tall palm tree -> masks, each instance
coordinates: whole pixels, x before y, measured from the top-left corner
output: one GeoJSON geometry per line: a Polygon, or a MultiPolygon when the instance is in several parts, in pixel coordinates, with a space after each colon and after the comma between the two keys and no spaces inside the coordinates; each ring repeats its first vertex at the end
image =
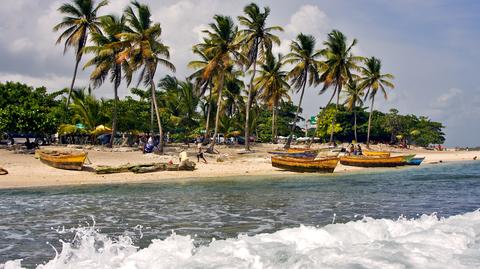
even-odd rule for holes
{"type": "Polygon", "coordinates": [[[101,24],[104,34],[98,33],[92,33],[91,39],[95,46],[85,46],[85,52],[90,52],[94,53],[94,57],[85,64],[85,67],[96,66],[90,76],[92,82],[94,87],[98,87],[102,85],[106,78],[110,75],[110,82],[112,82],[114,87],[114,93],[112,123],[112,135],[108,146],[112,147],[115,134],[117,130],[117,116],[118,94],[118,89],[121,83],[122,77],[122,68],[128,85],[130,84],[132,77],[132,73],[126,60],[119,60],[119,56],[123,48],[118,35],[126,30],[125,21],[125,17],[120,18],[113,15],[106,16],[101,19],[101,24]]]}
{"type": "Polygon", "coordinates": [[[212,101],[213,85],[212,81],[214,76],[215,76],[215,72],[208,72],[206,78],[205,75],[206,69],[213,57],[204,53],[203,51],[199,49],[197,44],[193,49],[194,54],[198,55],[200,58],[199,60],[189,61],[188,67],[195,69],[197,69],[194,73],[189,76],[189,79],[195,80],[196,87],[197,91],[197,96],[204,96],[207,90],[209,91],[209,95],[206,102],[207,106],[207,111],[205,127],[205,134],[207,139],[209,136],[210,122],[210,118],[212,106],[212,101]]]}
{"type": "Polygon", "coordinates": [[[74,47],[76,51],[76,61],[72,81],[70,86],[66,103],[66,107],[68,107],[75,82],[79,63],[83,55],[83,49],[87,43],[89,33],[101,33],[100,24],[100,17],[96,15],[100,8],[108,4],[108,0],[102,0],[95,6],[95,0],[72,0],[71,3],[63,3],[58,9],[59,12],[65,15],[60,23],[59,23],[52,29],[56,32],[61,29],[65,29],[57,39],[56,44],[59,44],[65,38],[64,53],[65,53],[69,47],[74,47]]]}
{"type": "Polygon", "coordinates": [[[256,71],[258,56],[261,59],[265,58],[267,53],[271,53],[272,45],[274,43],[280,46],[280,39],[271,33],[274,31],[284,31],[280,26],[266,27],[266,21],[270,13],[270,9],[267,7],[264,8],[263,13],[260,9],[254,2],[244,7],[244,12],[246,16],[239,16],[238,19],[240,24],[247,27],[239,32],[242,37],[243,49],[247,59],[247,69],[252,67],[252,73],[249,87],[246,111],[245,134],[245,150],[249,152],[249,139],[250,134],[249,126],[250,108],[252,100],[252,93],[254,86],[254,82],[256,71]]]}
{"type": "Polygon", "coordinates": [[[396,86],[389,80],[394,79],[393,75],[388,73],[386,74],[382,74],[381,66],[381,60],[374,57],[370,57],[365,60],[365,66],[361,67],[360,88],[367,90],[364,98],[370,98],[371,102],[369,117],[368,125],[367,138],[367,148],[369,147],[370,139],[371,122],[373,110],[374,105],[375,97],[379,89],[380,89],[384,96],[385,100],[387,99],[387,95],[386,88],[390,88],[392,89],[396,86]]]}
{"type": "Polygon", "coordinates": [[[358,143],[357,132],[357,108],[363,106],[363,100],[362,100],[364,93],[363,89],[358,86],[356,81],[352,80],[351,79],[346,86],[346,90],[347,96],[345,103],[346,106],[348,111],[353,112],[354,116],[354,138],[358,143]]]}
{"type": "Polygon", "coordinates": [[[300,98],[294,120],[292,124],[291,131],[286,144],[284,148],[289,148],[292,140],[292,136],[296,126],[306,86],[317,86],[320,82],[319,71],[321,52],[316,50],[315,47],[316,42],[313,36],[300,33],[295,40],[291,42],[290,49],[292,51],[285,56],[285,63],[294,65],[293,69],[289,72],[289,77],[297,93],[301,92],[300,98]]]}
{"type": "Polygon", "coordinates": [[[214,72],[216,73],[214,81],[215,86],[218,97],[217,102],[217,108],[215,120],[215,125],[214,138],[209,149],[209,151],[213,152],[218,132],[219,119],[220,115],[222,99],[222,91],[224,87],[226,69],[231,63],[234,58],[240,60],[243,58],[238,51],[240,44],[238,40],[238,28],[234,23],[231,18],[227,16],[215,15],[214,17],[215,23],[210,23],[209,25],[211,29],[202,31],[208,36],[204,40],[204,42],[197,45],[196,46],[207,55],[211,55],[212,59],[208,63],[203,72],[203,78],[206,79],[211,77],[214,72]]]}
{"type": "MultiPolygon", "coordinates": [[[[323,117],[326,109],[330,104],[335,95],[337,96],[336,105],[337,112],[338,109],[340,94],[344,85],[350,80],[352,80],[353,76],[352,71],[358,69],[357,63],[362,59],[362,57],[354,56],[351,51],[353,47],[357,44],[357,40],[354,38],[351,44],[347,46],[347,37],[341,32],[337,30],[332,30],[328,35],[327,39],[323,44],[327,47],[322,50],[322,54],[325,58],[325,59],[321,72],[320,81],[324,84],[319,94],[323,94],[326,90],[332,86],[334,86],[334,90],[328,102],[319,117],[323,117]]],[[[330,138],[330,143],[333,143],[333,138],[335,121],[335,117],[333,117],[330,138]]],[[[318,130],[318,124],[315,132],[316,134],[318,130]]],[[[313,139],[308,143],[311,144],[313,139]]]]}
{"type": "Polygon", "coordinates": [[[150,85],[152,104],[156,117],[160,136],[159,153],[163,154],[164,139],[163,138],[163,130],[156,98],[156,86],[154,80],[155,73],[159,64],[174,72],[176,67],[168,60],[170,56],[169,47],[163,44],[160,39],[162,31],[161,27],[159,23],[154,23],[151,19],[151,13],[149,8],[146,4],[141,4],[136,1],[132,1],[130,5],[124,10],[127,24],[130,30],[119,35],[126,46],[120,55],[119,60],[125,59],[129,59],[129,64],[134,70],[141,69],[139,76],[139,83],[143,81],[144,85],[150,85]]]}
{"type": "Polygon", "coordinates": [[[267,54],[265,63],[261,65],[261,69],[259,71],[259,76],[255,80],[256,90],[260,92],[260,97],[272,110],[272,142],[276,144],[276,111],[280,101],[284,99],[290,100],[290,97],[288,93],[290,86],[287,81],[288,73],[283,70],[283,56],[279,54],[277,60],[272,54],[267,54]]]}

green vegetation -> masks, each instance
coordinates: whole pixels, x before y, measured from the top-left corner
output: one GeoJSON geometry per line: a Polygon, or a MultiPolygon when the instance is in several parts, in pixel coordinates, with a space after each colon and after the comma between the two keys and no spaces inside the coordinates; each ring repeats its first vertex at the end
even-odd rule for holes
{"type": "Polygon", "coordinates": [[[0,132],[48,134],[53,134],[57,132],[57,127],[60,122],[64,112],[64,108],[59,106],[60,102],[55,99],[64,92],[59,92],[47,93],[47,89],[43,87],[39,88],[35,88],[19,83],[8,82],[4,84],[0,83],[0,132]]]}
{"type": "MultiPolygon", "coordinates": [[[[214,120],[214,138],[222,132],[226,137],[255,135],[261,142],[277,142],[278,136],[288,136],[285,148],[289,147],[293,137],[303,136],[304,132],[298,126],[301,121],[302,103],[306,88],[320,86],[319,94],[329,93],[329,100],[318,113],[316,131],[310,130],[311,144],[315,136],[326,142],[355,140],[359,142],[411,143],[424,146],[444,142],[443,125],[424,117],[412,115],[400,115],[396,109],[386,113],[374,110],[377,92],[381,91],[386,99],[388,89],[394,89],[393,75],[383,72],[380,58],[355,55],[352,51],[358,40],[349,41],[341,31],[333,30],[319,43],[313,35],[301,33],[290,43],[290,50],[285,56],[272,54],[273,47],[280,45],[280,39],[275,34],[284,30],[279,26],[269,26],[267,22],[270,12],[268,7],[261,8],[254,3],[247,5],[236,21],[229,16],[215,15],[204,32],[204,40],[192,47],[195,58],[188,65],[192,73],[184,79],[169,75],[154,78],[160,71],[159,66],[174,72],[176,67],[170,62],[170,48],[161,40],[162,30],[160,23],[153,21],[148,5],[133,0],[120,15],[103,15],[99,13],[109,1],[73,0],[60,6],[59,11],[64,18],[54,27],[55,31],[63,30],[56,43],[65,42],[64,52],[69,47],[75,47],[75,69],[70,88],[52,93],[43,87],[35,89],[19,83],[0,84],[0,132],[33,132],[45,134],[94,134],[98,124],[111,127],[113,133],[154,133],[180,141],[191,139],[200,134],[210,137],[214,120]],[[88,57],[83,70],[89,72],[92,89],[74,89],[78,66],[83,56],[88,57]],[[97,99],[91,92],[102,85],[108,79],[112,84],[112,98],[97,99]],[[119,99],[119,87],[129,87],[133,78],[139,78],[136,86],[130,89],[132,95],[119,99]],[[300,95],[297,105],[292,104],[290,90],[300,95]],[[366,99],[370,100],[368,114],[364,107],[366,99]],[[67,111],[61,104],[67,103],[67,111]]],[[[246,151],[250,149],[248,139],[244,139],[246,151]]],[[[217,141],[213,139],[210,148],[212,152],[217,141]]],[[[161,138],[159,148],[162,153],[164,140],[161,138]]],[[[108,146],[113,146],[113,135],[108,146]]]]}

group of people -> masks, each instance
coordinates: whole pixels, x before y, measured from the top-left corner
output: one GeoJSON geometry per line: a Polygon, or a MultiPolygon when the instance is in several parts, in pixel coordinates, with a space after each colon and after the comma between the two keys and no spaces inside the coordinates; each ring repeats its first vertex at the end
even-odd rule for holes
{"type": "Polygon", "coordinates": [[[348,148],[347,149],[347,154],[352,155],[363,155],[361,146],[359,145],[361,144],[357,144],[356,147],[354,144],[350,144],[348,148]]]}

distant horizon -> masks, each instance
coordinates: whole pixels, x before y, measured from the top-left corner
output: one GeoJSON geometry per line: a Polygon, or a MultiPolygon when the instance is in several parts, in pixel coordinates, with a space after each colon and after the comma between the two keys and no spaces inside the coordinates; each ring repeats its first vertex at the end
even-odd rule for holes
{"type": "MultiPolygon", "coordinates": [[[[280,35],[283,44],[274,51],[286,53],[291,40],[300,32],[315,35],[318,49],[331,29],[338,29],[345,33],[350,41],[356,37],[359,42],[354,51],[356,55],[377,57],[382,60],[384,72],[395,75],[395,89],[390,91],[388,101],[379,98],[375,109],[386,113],[391,108],[397,108],[401,114],[412,114],[426,116],[445,125],[446,147],[479,147],[476,134],[480,133],[480,86],[471,79],[475,77],[476,65],[480,59],[480,53],[476,47],[480,40],[480,31],[477,15],[480,11],[480,2],[464,1],[460,4],[453,1],[401,1],[397,0],[385,2],[370,0],[360,3],[356,1],[296,1],[254,1],[260,6],[269,6],[271,10],[270,24],[283,26],[286,32],[280,35]]],[[[58,34],[53,32],[52,27],[62,19],[56,8],[65,1],[49,0],[39,2],[7,0],[0,12],[0,82],[12,81],[24,83],[35,87],[44,86],[50,90],[58,90],[69,86],[74,66],[72,49],[63,56],[63,45],[54,45],[58,34]]],[[[172,59],[177,68],[176,76],[182,79],[194,71],[185,65],[194,58],[190,48],[199,41],[201,30],[206,29],[214,14],[225,14],[235,18],[242,13],[243,7],[252,1],[231,2],[218,0],[180,1],[169,0],[161,3],[154,1],[139,1],[150,5],[155,20],[160,22],[163,29],[162,40],[170,47],[172,59]]],[[[319,88],[307,89],[302,117],[307,118],[318,113],[319,108],[326,104],[328,96],[318,96],[319,88]]],[[[130,0],[112,1],[101,14],[120,13],[130,0]]],[[[111,87],[107,84],[92,92],[98,97],[112,98],[111,87]]],[[[76,87],[88,86],[89,70],[79,72],[76,87]]],[[[161,67],[155,78],[157,81],[168,73],[161,67]]],[[[120,88],[121,98],[130,94],[123,83],[120,88]]]]}

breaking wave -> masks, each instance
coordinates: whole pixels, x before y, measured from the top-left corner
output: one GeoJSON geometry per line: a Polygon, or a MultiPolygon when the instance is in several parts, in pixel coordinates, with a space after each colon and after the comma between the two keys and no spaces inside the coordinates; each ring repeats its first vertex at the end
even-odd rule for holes
{"type": "MultiPolygon", "coordinates": [[[[74,269],[99,268],[145,269],[156,268],[400,268],[480,268],[480,210],[472,212],[440,219],[436,214],[424,215],[415,219],[408,219],[401,217],[397,220],[365,218],[343,224],[333,224],[322,227],[313,227],[303,226],[281,230],[270,234],[258,234],[254,236],[241,235],[237,238],[213,241],[207,245],[195,247],[192,237],[172,234],[164,240],[153,240],[148,247],[141,249],[134,245],[131,238],[125,236],[113,239],[99,232],[93,227],[75,229],[75,238],[70,242],[62,242],[63,247],[52,260],[37,266],[38,269],[70,268],[74,269]]],[[[0,269],[12,269],[23,268],[20,260],[13,260],[0,265],[0,269]]]]}

